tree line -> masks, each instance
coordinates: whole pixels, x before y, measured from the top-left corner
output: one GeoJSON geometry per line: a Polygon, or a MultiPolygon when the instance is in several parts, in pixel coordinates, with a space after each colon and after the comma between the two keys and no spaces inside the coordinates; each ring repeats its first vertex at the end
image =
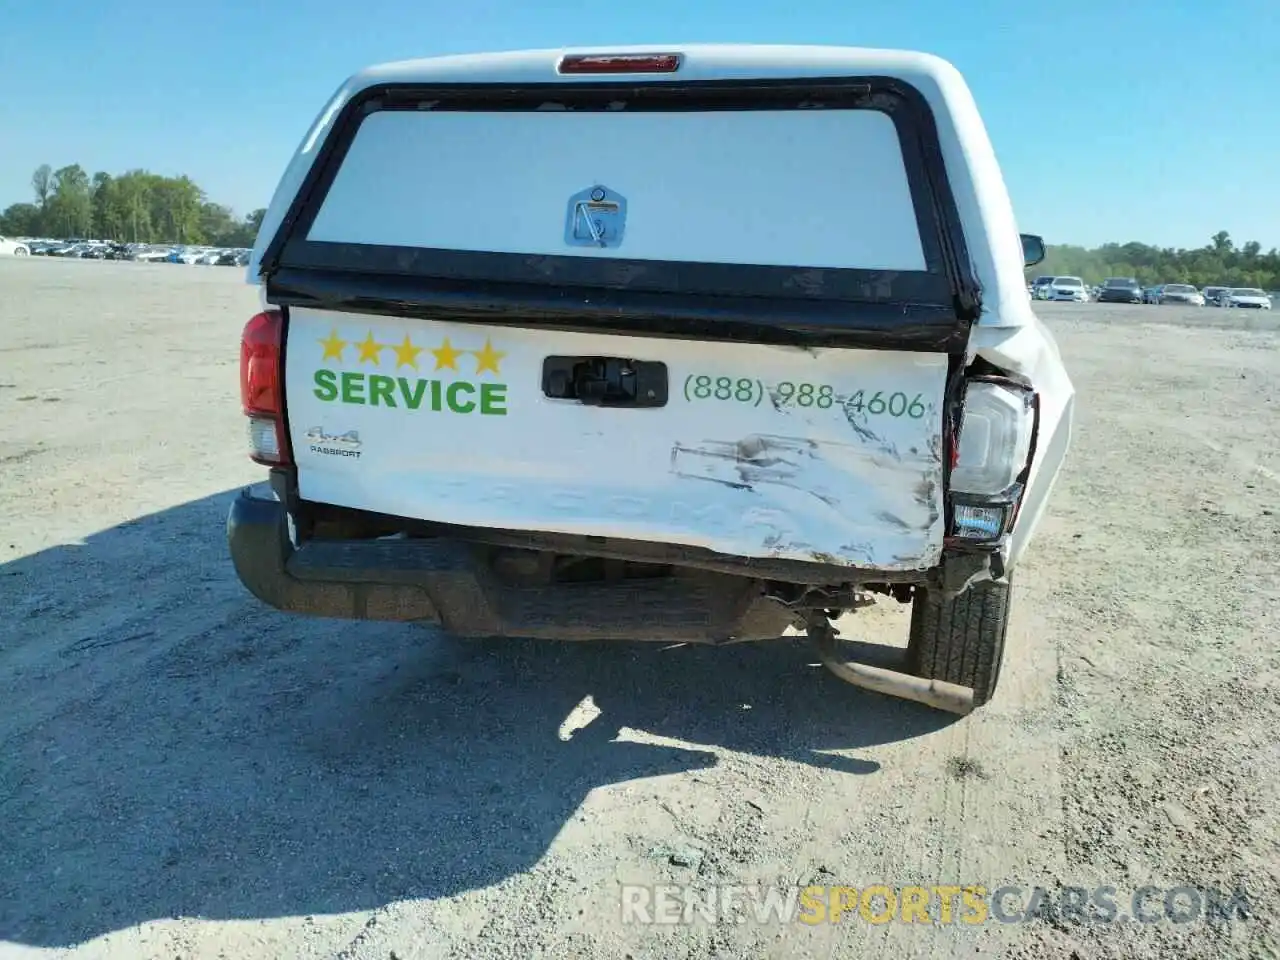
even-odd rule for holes
{"type": "Polygon", "coordinates": [[[210,201],[203,190],[187,176],[166,177],[138,168],[115,176],[101,171],[90,175],[77,163],[54,170],[46,163],[35,170],[31,183],[35,202],[12,204],[0,214],[0,235],[59,238],[88,238],[126,242],[204,244],[223,247],[251,247],[266,210],[260,208],[239,219],[229,207],[210,201]]]}
{"type": "Polygon", "coordinates": [[[1145,286],[1161,283],[1186,283],[1201,288],[1211,285],[1260,288],[1266,290],[1280,290],[1280,251],[1274,248],[1264,254],[1258,241],[1249,241],[1237,248],[1227,231],[1218,231],[1204,247],[1194,249],[1157,247],[1137,242],[1111,243],[1092,249],[1069,245],[1048,245],[1045,260],[1029,269],[1028,276],[1079,276],[1087,283],[1096,284],[1109,277],[1133,277],[1145,286]]]}

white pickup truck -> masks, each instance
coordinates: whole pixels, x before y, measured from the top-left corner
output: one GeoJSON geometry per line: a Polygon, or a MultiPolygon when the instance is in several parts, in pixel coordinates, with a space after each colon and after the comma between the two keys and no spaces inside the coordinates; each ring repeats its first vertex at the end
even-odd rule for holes
{"type": "Polygon", "coordinates": [[[1023,268],[1044,256],[1039,237],[1020,235],[996,158],[968,87],[953,66],[926,54],[849,48],[710,45],[636,49],[534,51],[426,59],[373,67],[349,79],[320,113],[280,180],[247,268],[264,307],[243,329],[241,395],[254,460],[270,467],[270,483],[241,492],[228,517],[230,555],[250,592],[280,610],[337,618],[436,622],[455,635],[730,643],[808,631],[830,669],[853,683],[963,714],[989,700],[997,686],[1010,607],[1010,580],[1036,529],[1068,448],[1074,391],[1051,335],[1030,309],[1023,268]],[[881,595],[913,606],[906,652],[852,656],[830,622],[881,595]]]}

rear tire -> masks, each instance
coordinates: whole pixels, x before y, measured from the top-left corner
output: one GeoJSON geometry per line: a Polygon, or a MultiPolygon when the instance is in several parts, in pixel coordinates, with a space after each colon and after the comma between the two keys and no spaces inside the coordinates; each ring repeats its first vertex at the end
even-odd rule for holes
{"type": "Polygon", "coordinates": [[[987,703],[995,692],[1000,675],[1011,604],[1011,584],[1006,581],[979,581],[951,599],[918,588],[913,601],[908,652],[911,670],[921,677],[943,681],[974,689],[974,707],[987,703]]]}

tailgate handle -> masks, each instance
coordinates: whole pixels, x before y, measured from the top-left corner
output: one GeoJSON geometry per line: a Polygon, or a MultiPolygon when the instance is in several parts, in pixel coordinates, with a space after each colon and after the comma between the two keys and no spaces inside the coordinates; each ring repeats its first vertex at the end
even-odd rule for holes
{"type": "Polygon", "coordinates": [[[647,408],[665,406],[668,398],[668,377],[666,363],[607,357],[580,357],[553,356],[545,358],[543,368],[543,390],[546,397],[563,400],[573,400],[586,405],[647,408]]]}

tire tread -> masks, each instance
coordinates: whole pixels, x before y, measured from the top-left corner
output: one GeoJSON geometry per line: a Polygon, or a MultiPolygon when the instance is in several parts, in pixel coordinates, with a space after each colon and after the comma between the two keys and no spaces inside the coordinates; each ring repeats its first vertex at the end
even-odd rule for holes
{"type": "Polygon", "coordinates": [[[1007,581],[979,581],[955,597],[947,598],[919,589],[913,601],[909,648],[913,669],[920,676],[973,688],[975,707],[989,702],[998,682],[1009,618],[1011,584],[1007,581]]]}

